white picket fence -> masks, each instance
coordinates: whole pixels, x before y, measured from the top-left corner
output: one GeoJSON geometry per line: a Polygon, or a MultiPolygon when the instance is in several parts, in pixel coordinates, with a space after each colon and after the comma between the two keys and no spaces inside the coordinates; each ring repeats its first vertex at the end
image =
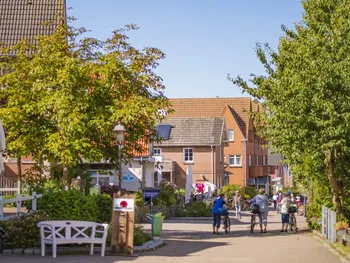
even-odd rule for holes
{"type": "Polygon", "coordinates": [[[324,206],[322,208],[322,233],[324,237],[328,239],[331,243],[335,243],[336,241],[336,231],[334,226],[336,223],[336,219],[337,215],[336,212],[335,212],[328,208],[324,206]]]}
{"type": "Polygon", "coordinates": [[[31,196],[28,196],[24,197],[19,194],[18,193],[16,198],[8,199],[4,199],[3,196],[0,196],[0,221],[6,221],[12,218],[14,218],[22,214],[22,202],[24,201],[28,201],[32,200],[32,211],[36,211],[37,209],[37,199],[42,197],[44,195],[40,194],[36,194],[34,191],[31,196]],[[16,203],[16,214],[4,217],[4,205],[6,204],[10,204],[12,203],[16,203]]]}

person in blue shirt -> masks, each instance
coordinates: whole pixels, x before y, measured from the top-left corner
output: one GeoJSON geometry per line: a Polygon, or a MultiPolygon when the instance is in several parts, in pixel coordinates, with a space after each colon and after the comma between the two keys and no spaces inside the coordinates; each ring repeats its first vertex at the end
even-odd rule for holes
{"type": "Polygon", "coordinates": [[[220,195],[214,202],[212,211],[213,217],[213,234],[219,234],[219,230],[221,221],[221,217],[220,210],[223,206],[225,203],[224,198],[223,200],[224,196],[225,195],[221,194],[220,195]]]}

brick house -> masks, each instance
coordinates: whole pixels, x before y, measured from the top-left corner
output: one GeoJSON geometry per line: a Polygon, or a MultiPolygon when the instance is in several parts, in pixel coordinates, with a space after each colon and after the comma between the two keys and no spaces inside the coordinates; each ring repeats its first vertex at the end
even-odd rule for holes
{"type": "Polygon", "coordinates": [[[163,168],[162,173],[164,179],[173,183],[181,187],[185,187],[186,179],[186,173],[188,165],[192,164],[193,182],[207,180],[214,184],[219,188],[224,185],[224,162],[225,134],[225,119],[219,116],[217,117],[196,117],[192,118],[184,117],[169,117],[161,124],[165,131],[164,136],[160,133],[163,138],[163,142],[153,143],[153,157],[163,163],[166,161],[174,163],[173,169],[167,170],[163,168]]]}
{"type": "Polygon", "coordinates": [[[228,183],[253,186],[258,187],[265,187],[266,191],[269,192],[270,177],[268,171],[268,156],[267,149],[262,146],[267,143],[261,139],[256,132],[256,129],[249,115],[252,112],[259,112],[264,109],[259,104],[254,102],[248,97],[240,98],[178,98],[170,99],[172,106],[175,111],[170,117],[224,117],[227,129],[228,145],[224,150],[224,158],[228,166],[225,170],[228,177],[228,183]]]}

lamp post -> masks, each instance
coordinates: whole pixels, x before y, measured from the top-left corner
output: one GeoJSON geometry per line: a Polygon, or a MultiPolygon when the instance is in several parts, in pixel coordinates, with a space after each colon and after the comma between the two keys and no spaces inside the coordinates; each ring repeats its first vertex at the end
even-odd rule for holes
{"type": "Polygon", "coordinates": [[[119,190],[121,190],[122,176],[122,157],[121,153],[122,147],[122,143],[124,142],[125,138],[125,131],[126,131],[125,127],[121,124],[119,123],[114,127],[113,132],[114,132],[116,137],[116,141],[118,144],[118,155],[119,169],[119,173],[118,180],[119,190]]]}

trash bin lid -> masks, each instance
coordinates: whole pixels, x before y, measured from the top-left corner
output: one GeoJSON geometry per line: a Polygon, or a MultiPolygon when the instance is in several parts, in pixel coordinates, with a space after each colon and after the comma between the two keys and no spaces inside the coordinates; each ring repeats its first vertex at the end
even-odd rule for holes
{"type": "Polygon", "coordinates": [[[158,213],[153,216],[155,217],[162,217],[162,213],[158,213]]]}

